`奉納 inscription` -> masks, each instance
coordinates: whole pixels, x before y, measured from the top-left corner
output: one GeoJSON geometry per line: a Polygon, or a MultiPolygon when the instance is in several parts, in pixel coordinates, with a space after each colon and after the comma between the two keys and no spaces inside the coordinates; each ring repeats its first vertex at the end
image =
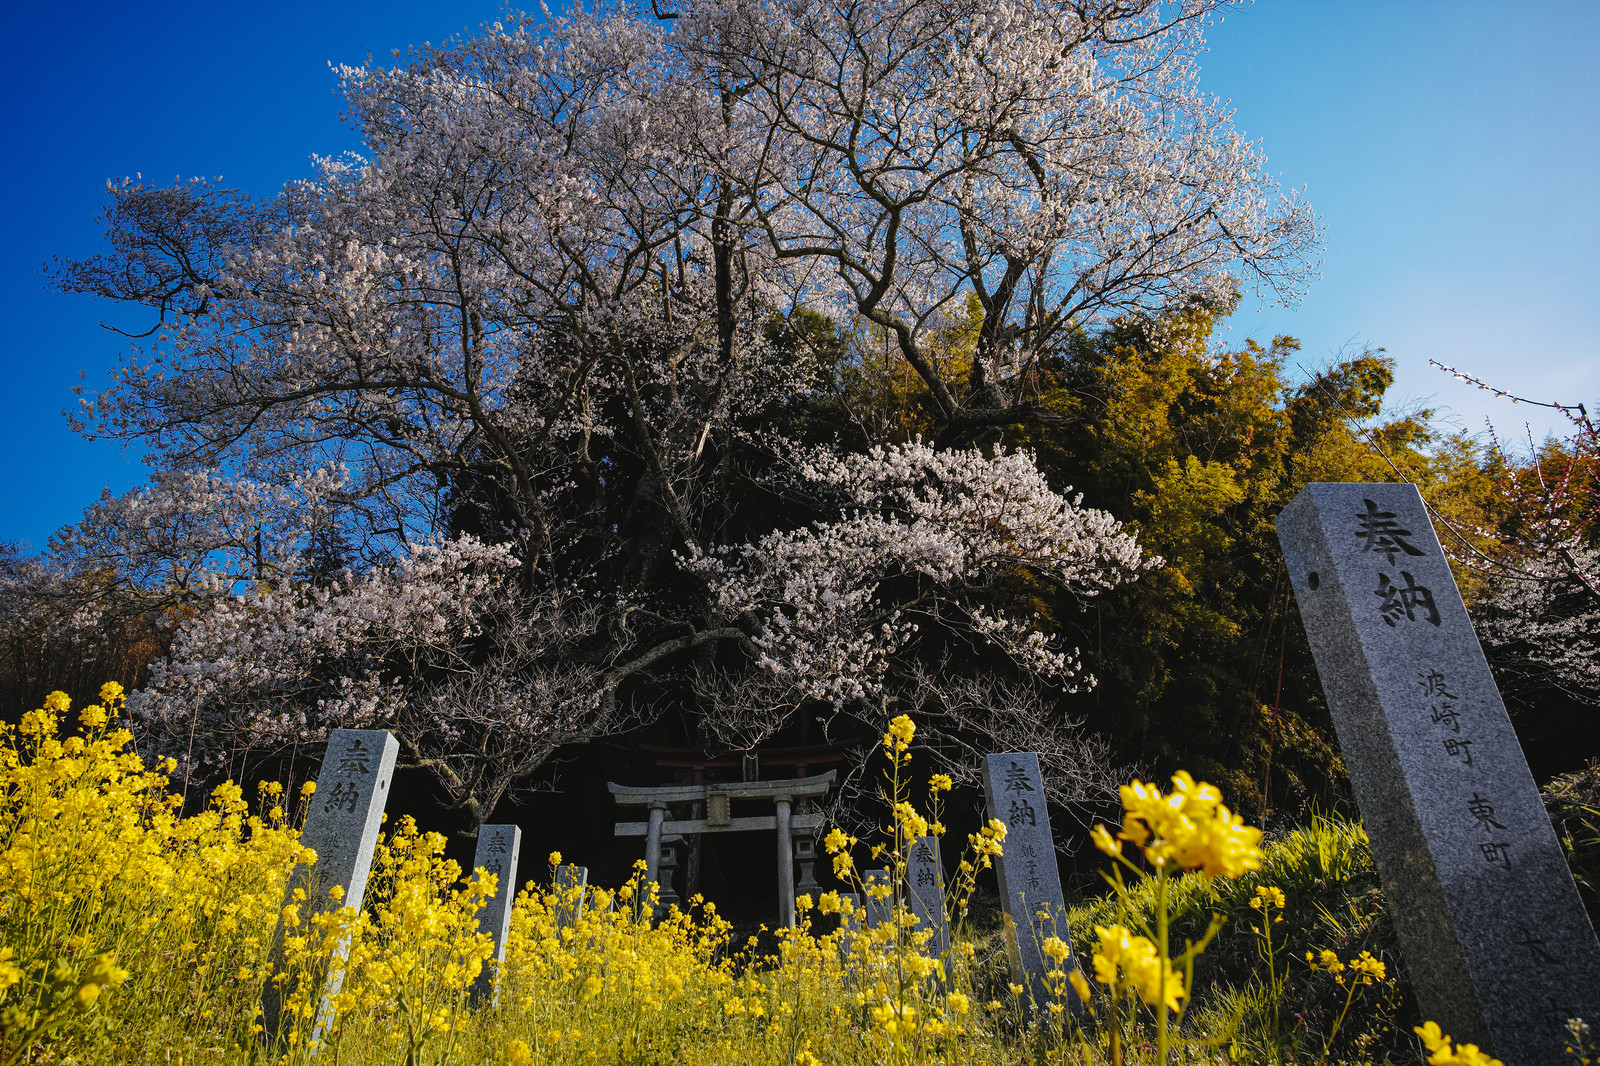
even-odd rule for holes
{"type": "Polygon", "coordinates": [[[1386,574],[1380,572],[1378,576],[1379,585],[1374,594],[1382,598],[1382,603],[1379,608],[1383,621],[1393,629],[1402,616],[1408,621],[1417,621],[1420,613],[1423,619],[1435,626],[1441,625],[1441,617],[1436,607],[1431,589],[1416,584],[1414,576],[1409,571],[1400,571],[1400,577],[1405,587],[1400,587],[1386,574]]]}
{"type": "Polygon", "coordinates": [[[907,900],[918,922],[917,930],[930,930],[929,938],[920,946],[924,954],[943,960],[949,953],[949,935],[944,903],[944,888],[942,867],[939,857],[937,836],[927,835],[908,840],[906,870],[907,900]]]}
{"type": "Polygon", "coordinates": [[[1425,551],[1410,544],[1408,538],[1413,536],[1410,530],[1400,527],[1395,512],[1381,510],[1372,499],[1364,499],[1365,510],[1356,515],[1359,525],[1355,535],[1363,541],[1362,550],[1383,554],[1390,566],[1394,565],[1397,552],[1418,558],[1427,555],[1425,551]]]}
{"type": "Polygon", "coordinates": [[[362,794],[361,790],[354,782],[336,781],[328,792],[323,805],[323,813],[331,813],[343,810],[352,813],[356,813],[362,794]]]}
{"type": "Polygon", "coordinates": [[[371,774],[371,753],[365,741],[358,737],[352,739],[348,748],[339,754],[335,772],[343,774],[356,774],[364,776],[371,774]]]}

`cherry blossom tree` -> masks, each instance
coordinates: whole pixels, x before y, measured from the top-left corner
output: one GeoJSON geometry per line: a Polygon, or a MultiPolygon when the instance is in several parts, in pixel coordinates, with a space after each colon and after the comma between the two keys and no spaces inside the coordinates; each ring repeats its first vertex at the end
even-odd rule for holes
{"type": "Polygon", "coordinates": [[[1304,278],[1317,227],[1304,204],[1277,191],[1256,148],[1231,127],[1230,114],[1195,86],[1203,23],[1216,2],[1060,4],[1044,0],[904,0],[891,4],[823,5],[804,0],[693,4],[679,31],[690,65],[720,93],[724,122],[703,126],[703,152],[736,194],[737,218],[778,262],[799,268],[809,299],[833,298],[890,332],[931,393],[947,442],[969,439],[993,427],[1049,416],[1028,400],[1028,369],[1073,329],[1106,315],[1229,298],[1243,281],[1289,297],[1304,278]],[[926,344],[946,310],[974,294],[984,312],[975,356],[965,368],[940,365],[926,344]]]}
{"type": "Polygon", "coordinates": [[[1491,429],[1491,459],[1500,472],[1498,508],[1504,517],[1497,528],[1460,531],[1451,544],[1458,562],[1485,575],[1487,588],[1474,605],[1474,622],[1503,684],[1512,696],[1534,705],[1552,695],[1585,706],[1600,704],[1600,497],[1600,436],[1583,403],[1569,405],[1531,400],[1494,387],[1476,377],[1433,360],[1439,370],[1512,402],[1557,410],[1571,427],[1565,440],[1548,439],[1540,449],[1529,438],[1530,458],[1521,462],[1514,460],[1491,429]]]}
{"type": "MultiPolygon", "coordinates": [[[[560,747],[669,710],[692,721],[702,743],[752,746],[785,726],[802,706],[863,715],[957,647],[969,673],[1087,685],[1074,656],[1027,607],[1030,581],[1092,597],[1154,565],[1114,520],[1047,485],[1028,454],[994,446],[1003,427],[1053,416],[1032,398],[1033,365],[1074,330],[1176,300],[1223,299],[1252,282],[1289,295],[1306,276],[1315,220],[1266,176],[1261,156],[1194,82],[1208,3],[902,0],[845,9],[798,0],[727,0],[649,15],[620,4],[514,23],[340,74],[363,155],[319,160],[313,176],[259,202],[207,183],[109,185],[108,254],[56,264],[58,284],[146,308],[112,387],[83,401],[84,432],[143,444],[155,467],[150,488],[94,510],[69,538],[82,556],[135,558],[147,580],[192,590],[197,613],[135,704],[146,723],[197,761],[294,744],[340,724],[387,724],[474,821],[560,747]],[[858,317],[891,338],[930,396],[930,439],[845,441],[831,415],[827,369],[798,322],[816,314],[858,317]],[[346,537],[358,556],[348,573],[308,580],[301,564],[318,529],[346,537]],[[963,363],[935,341],[971,297],[979,307],[977,352],[963,363]]],[[[961,716],[973,693],[949,678],[951,721],[1011,747],[1049,715],[961,716]]]]}

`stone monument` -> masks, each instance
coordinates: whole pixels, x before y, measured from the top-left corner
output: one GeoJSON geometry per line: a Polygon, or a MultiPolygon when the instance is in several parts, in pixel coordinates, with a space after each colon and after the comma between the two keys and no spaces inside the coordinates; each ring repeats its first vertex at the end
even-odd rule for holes
{"type": "MultiPolygon", "coordinates": [[[[1056,966],[1042,951],[1043,940],[1053,935],[1071,944],[1037,753],[1006,753],[987,756],[982,777],[990,816],[1000,820],[1008,829],[996,865],[1000,892],[1004,902],[1004,923],[1008,955],[1015,980],[1025,986],[1036,1009],[1043,1009],[1050,999],[1045,975],[1056,966]]],[[[1070,955],[1063,965],[1069,971],[1075,964],[1070,955]]]]}
{"type": "Polygon", "coordinates": [[[918,920],[917,931],[932,929],[932,936],[921,946],[924,954],[945,961],[945,977],[949,977],[949,932],[944,903],[944,883],[937,836],[927,835],[908,841],[906,872],[908,904],[918,920]]]}
{"type": "Polygon", "coordinates": [[[556,897],[556,922],[558,930],[574,926],[584,913],[587,899],[587,879],[589,872],[587,867],[564,863],[556,868],[552,887],[556,897]]]}
{"type": "Polygon", "coordinates": [[[670,908],[681,905],[682,899],[676,888],[676,877],[679,866],[679,845],[685,843],[685,838],[680,835],[664,835],[661,840],[661,850],[657,869],[658,899],[658,917],[664,915],[670,908]]]}
{"type": "Polygon", "coordinates": [[[490,960],[479,973],[471,988],[471,999],[475,1003],[498,995],[494,981],[503,966],[515,892],[522,833],[518,825],[482,825],[478,834],[473,869],[496,875],[497,885],[494,894],[486,899],[478,914],[479,931],[491,935],[494,950],[490,960]]]}
{"type": "Polygon", "coordinates": [[[866,928],[873,929],[892,919],[894,902],[892,891],[892,879],[890,871],[885,869],[870,869],[863,872],[863,902],[866,928]],[[891,889],[888,894],[882,894],[883,885],[891,889]]]}
{"type": "MultiPolygon", "coordinates": [[[[308,928],[315,914],[344,907],[361,908],[398,751],[398,744],[387,731],[335,729],[331,733],[310,801],[299,842],[317,852],[314,866],[296,866],[287,888],[286,903],[292,902],[296,890],[303,890],[306,897],[300,918],[302,928],[308,928]],[[343,892],[337,901],[329,895],[335,886],[343,892]]],[[[304,976],[323,985],[313,1039],[318,1042],[331,1017],[329,1002],[342,985],[342,961],[348,954],[349,943],[341,943],[321,970],[304,976]]],[[[283,1026],[283,1007],[296,990],[295,984],[268,981],[263,994],[263,1028],[268,1039],[277,1040],[283,1026]]],[[[282,972],[286,931],[280,915],[270,954],[273,973],[282,972]]]]}
{"type": "Polygon", "coordinates": [[[1417,488],[1408,484],[1312,484],[1276,520],[1289,574],[1406,961],[1424,1013],[1458,1041],[1475,1042],[1513,1066],[1562,1063],[1566,1020],[1600,1021],[1600,949],[1417,488]]]}

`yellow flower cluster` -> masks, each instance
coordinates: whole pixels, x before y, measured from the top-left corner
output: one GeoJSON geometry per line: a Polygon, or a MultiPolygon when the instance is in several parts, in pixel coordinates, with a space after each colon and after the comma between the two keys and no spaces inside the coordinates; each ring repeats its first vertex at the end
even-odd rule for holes
{"type": "Polygon", "coordinates": [[[243,1034],[254,1020],[262,972],[289,871],[306,856],[274,800],[281,790],[268,785],[261,794],[262,814],[252,815],[237,784],[220,785],[205,808],[183,817],[183,797],[168,790],[169,759],[151,766],[131,749],[132,734],[116,725],[125,705],[122,688],[112,682],[77,716],[79,733],[63,735],[71,702],[64,693],[52,693],[16,727],[0,726],[0,964],[0,1010],[29,1006],[23,1026],[6,1025],[10,1037],[21,1027],[69,1043],[76,1035],[129,1033],[134,1018],[154,1014],[165,1019],[161,1030],[139,1035],[181,1046],[197,1033],[230,1028],[243,1034]],[[77,1013],[46,1017],[45,1005],[68,983],[77,1013]]]}
{"type": "Polygon", "coordinates": [[[1164,1001],[1169,1009],[1176,1010],[1185,994],[1182,975],[1173,971],[1170,962],[1161,961],[1155,944],[1149,938],[1133,935],[1125,926],[1096,926],[1097,943],[1094,950],[1093,963],[1096,981],[1113,988],[1131,987],[1147,1005],[1156,1005],[1164,1001]]]}
{"type": "Polygon", "coordinates": [[[1345,984],[1347,969],[1355,982],[1368,987],[1387,978],[1386,965],[1365,950],[1345,964],[1332,949],[1323,949],[1319,953],[1307,952],[1305,956],[1312,969],[1328,972],[1341,985],[1345,984]]]}
{"type": "MultiPolygon", "coordinates": [[[[1282,910],[1286,908],[1286,896],[1280,888],[1272,886],[1258,886],[1254,896],[1248,903],[1251,908],[1267,913],[1274,909],[1282,910]]],[[[1275,920],[1281,921],[1281,916],[1275,920]]]]}
{"type": "Polygon", "coordinates": [[[846,834],[835,826],[822,840],[825,851],[832,856],[834,875],[841,880],[847,880],[854,875],[854,862],[849,849],[858,843],[856,838],[846,834]]]}
{"type": "Polygon", "coordinates": [[[83,981],[75,995],[80,1003],[87,1005],[95,1001],[99,996],[103,988],[110,987],[114,988],[123,984],[130,976],[129,971],[116,965],[111,952],[96,955],[82,976],[83,981]]]}
{"type": "Polygon", "coordinates": [[[1003,849],[1003,842],[1007,833],[1006,825],[998,819],[992,818],[977,833],[969,835],[969,842],[985,868],[989,866],[992,859],[1001,856],[1003,849]]]}
{"type": "Polygon", "coordinates": [[[504,971],[498,978],[499,1002],[526,1026],[530,1061],[540,1063],[627,1060],[648,1057],[656,1042],[672,1039],[682,1020],[715,1006],[724,1017],[747,1010],[746,1002],[732,993],[738,988],[726,943],[729,928],[712,905],[696,899],[692,914],[674,909],[662,920],[653,920],[659,903],[658,889],[639,868],[630,882],[615,891],[577,886],[542,892],[530,885],[515,899],[504,971]]]}
{"type": "Polygon", "coordinates": [[[1184,770],[1173,775],[1173,791],[1164,796],[1157,787],[1137,780],[1119,789],[1126,816],[1120,831],[1114,839],[1104,826],[1097,826],[1092,834],[1095,845],[1107,854],[1120,855],[1123,840],[1143,849],[1146,860],[1158,868],[1173,864],[1184,869],[1202,871],[1211,876],[1237,877],[1260,866],[1261,830],[1246,825],[1221,802],[1221,794],[1211,785],[1197,782],[1184,770]]]}
{"type": "MultiPolygon", "coordinates": [[[[286,786],[269,782],[252,805],[237,785],[223,784],[198,811],[169,785],[170,761],[151,766],[131,749],[120,690],[110,686],[67,727],[70,701],[58,693],[0,736],[0,1025],[0,1062],[27,1046],[32,1059],[93,1064],[234,1061],[309,1066],[313,1056],[354,1066],[393,1062],[584,1066],[590,1063],[691,1061],[716,1066],[906,1066],[941,1063],[999,1066],[1033,1060],[1038,1046],[1018,1037],[1025,988],[1013,985],[1013,1002],[974,1009],[976,950],[961,937],[940,953],[892,881],[871,889],[889,904],[890,920],[865,929],[861,907],[837,891],[802,900],[798,928],[764,932],[760,951],[734,943],[729,925],[702,899],[662,913],[659,891],[640,871],[616,890],[525,886],[515,899],[504,965],[496,968],[476,915],[497,879],[446,860],[444,839],[402,817],[380,841],[361,909],[314,885],[284,897],[294,867],[314,861],[292,827],[286,786]],[[282,988],[286,1016],[275,1048],[259,1029],[257,1009],[270,982],[282,988]],[[492,994],[475,1000],[472,989],[488,965],[492,994]],[[271,945],[281,919],[283,954],[275,963],[271,945]]],[[[1068,989],[1090,1004],[1090,977],[1109,990],[1106,1025],[1134,1024],[1135,999],[1170,1012],[1188,1001],[1185,973],[1159,950],[1164,924],[1135,933],[1121,926],[1098,927],[1092,967],[1075,968],[1065,939],[1046,938],[1051,1001],[1045,1021],[1064,1040],[1068,989]]],[[[1101,828],[1096,840],[1118,852],[1129,842],[1175,867],[1235,870],[1257,843],[1219,803],[1213,790],[1179,775],[1171,798],[1136,782],[1125,796],[1129,816],[1117,838],[1101,828]]],[[[902,773],[916,726],[901,715],[887,729],[889,866],[903,879],[906,837],[938,832],[938,802],[953,782],[934,774],[929,817],[908,802],[902,773]]],[[[1001,854],[1006,826],[993,819],[974,834],[944,903],[957,929],[978,872],[1001,854]]],[[[823,843],[856,888],[850,834],[834,828],[823,843]]],[[[1366,955],[1339,964],[1338,977],[1383,981],[1383,964],[1366,955]]],[[[1475,1048],[1446,1046],[1434,1065],[1492,1066],[1475,1048]]],[[[1257,910],[1283,909],[1281,891],[1258,891],[1257,910]]]]}
{"type": "Polygon", "coordinates": [[[1378,981],[1384,980],[1387,976],[1385,964],[1371,955],[1369,951],[1364,950],[1358,957],[1352,960],[1349,965],[1351,970],[1358,975],[1363,984],[1370,985],[1378,981]]]}
{"type": "MultiPolygon", "coordinates": [[[[477,913],[497,885],[493,874],[463,882],[458,864],[444,859],[445,839],[438,833],[422,833],[409,816],[402,818],[393,833],[380,840],[367,890],[365,911],[358,917],[347,907],[339,921],[328,923],[349,946],[341,990],[332,1000],[335,1026],[330,1038],[393,1047],[401,1059],[416,1060],[422,1050],[463,1030],[468,1022],[468,992],[492,952],[492,940],[478,930],[477,913]]],[[[314,1015],[316,989],[301,1000],[303,1019],[314,1015]]]]}
{"type": "Polygon", "coordinates": [[[1437,1023],[1430,1021],[1423,1026],[1415,1027],[1414,1031],[1421,1040],[1429,1054],[1427,1060],[1430,1066],[1505,1066],[1500,1060],[1493,1058],[1473,1044],[1453,1046],[1451,1037],[1442,1033],[1437,1023]]]}
{"type": "Polygon", "coordinates": [[[908,751],[916,731],[916,725],[908,715],[901,714],[892,720],[883,738],[885,748],[892,758],[898,759],[908,751]]]}
{"type": "Polygon", "coordinates": [[[822,915],[838,915],[845,919],[852,917],[858,911],[853,901],[836,891],[829,891],[820,895],[817,906],[818,912],[822,915]]]}
{"type": "Polygon", "coordinates": [[[23,976],[23,971],[14,962],[14,950],[8,946],[0,946],[0,1002],[3,1002],[4,995],[7,989],[20,982],[23,976]]]}
{"type": "Polygon", "coordinates": [[[905,839],[913,839],[929,834],[929,823],[909,801],[900,801],[894,805],[893,813],[896,824],[905,839]]]}
{"type": "Polygon", "coordinates": [[[242,1061],[260,1055],[257,1011],[269,980],[288,990],[284,1052],[294,1063],[309,1055],[327,976],[343,980],[321,1043],[357,1047],[373,1061],[400,1061],[419,1048],[457,1039],[469,1018],[466,990],[488,955],[488,939],[478,933],[476,913],[489,884],[463,884],[456,864],[443,861],[444,838],[419,832],[407,819],[377,848],[363,916],[348,907],[305,917],[306,892],[285,903],[287,880],[297,864],[315,861],[288,823],[279,783],[263,784],[256,814],[233,782],[218,786],[203,809],[184,815],[182,795],[169,787],[170,759],[151,766],[132,750],[129,731],[116,727],[125,703],[120,686],[110,684],[76,717],[79,733],[65,735],[70,699],[54,692],[17,727],[0,726],[0,1042],[0,1062],[46,1039],[71,1047],[115,1049],[105,1061],[212,1061],[227,1051],[242,1061]],[[275,973],[271,961],[274,927],[285,918],[284,955],[275,973]]]}

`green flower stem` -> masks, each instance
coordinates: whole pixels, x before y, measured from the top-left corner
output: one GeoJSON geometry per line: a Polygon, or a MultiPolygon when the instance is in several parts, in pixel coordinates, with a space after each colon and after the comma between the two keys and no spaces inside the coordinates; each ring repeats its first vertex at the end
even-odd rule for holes
{"type": "Polygon", "coordinates": [[[1158,867],[1156,893],[1156,915],[1157,931],[1156,942],[1161,969],[1158,976],[1157,1033],[1157,1063],[1161,1066],[1167,1066],[1169,1049],[1168,1018],[1169,1011],[1166,993],[1167,974],[1171,963],[1168,944],[1168,880],[1167,867],[1165,863],[1158,867]]]}

